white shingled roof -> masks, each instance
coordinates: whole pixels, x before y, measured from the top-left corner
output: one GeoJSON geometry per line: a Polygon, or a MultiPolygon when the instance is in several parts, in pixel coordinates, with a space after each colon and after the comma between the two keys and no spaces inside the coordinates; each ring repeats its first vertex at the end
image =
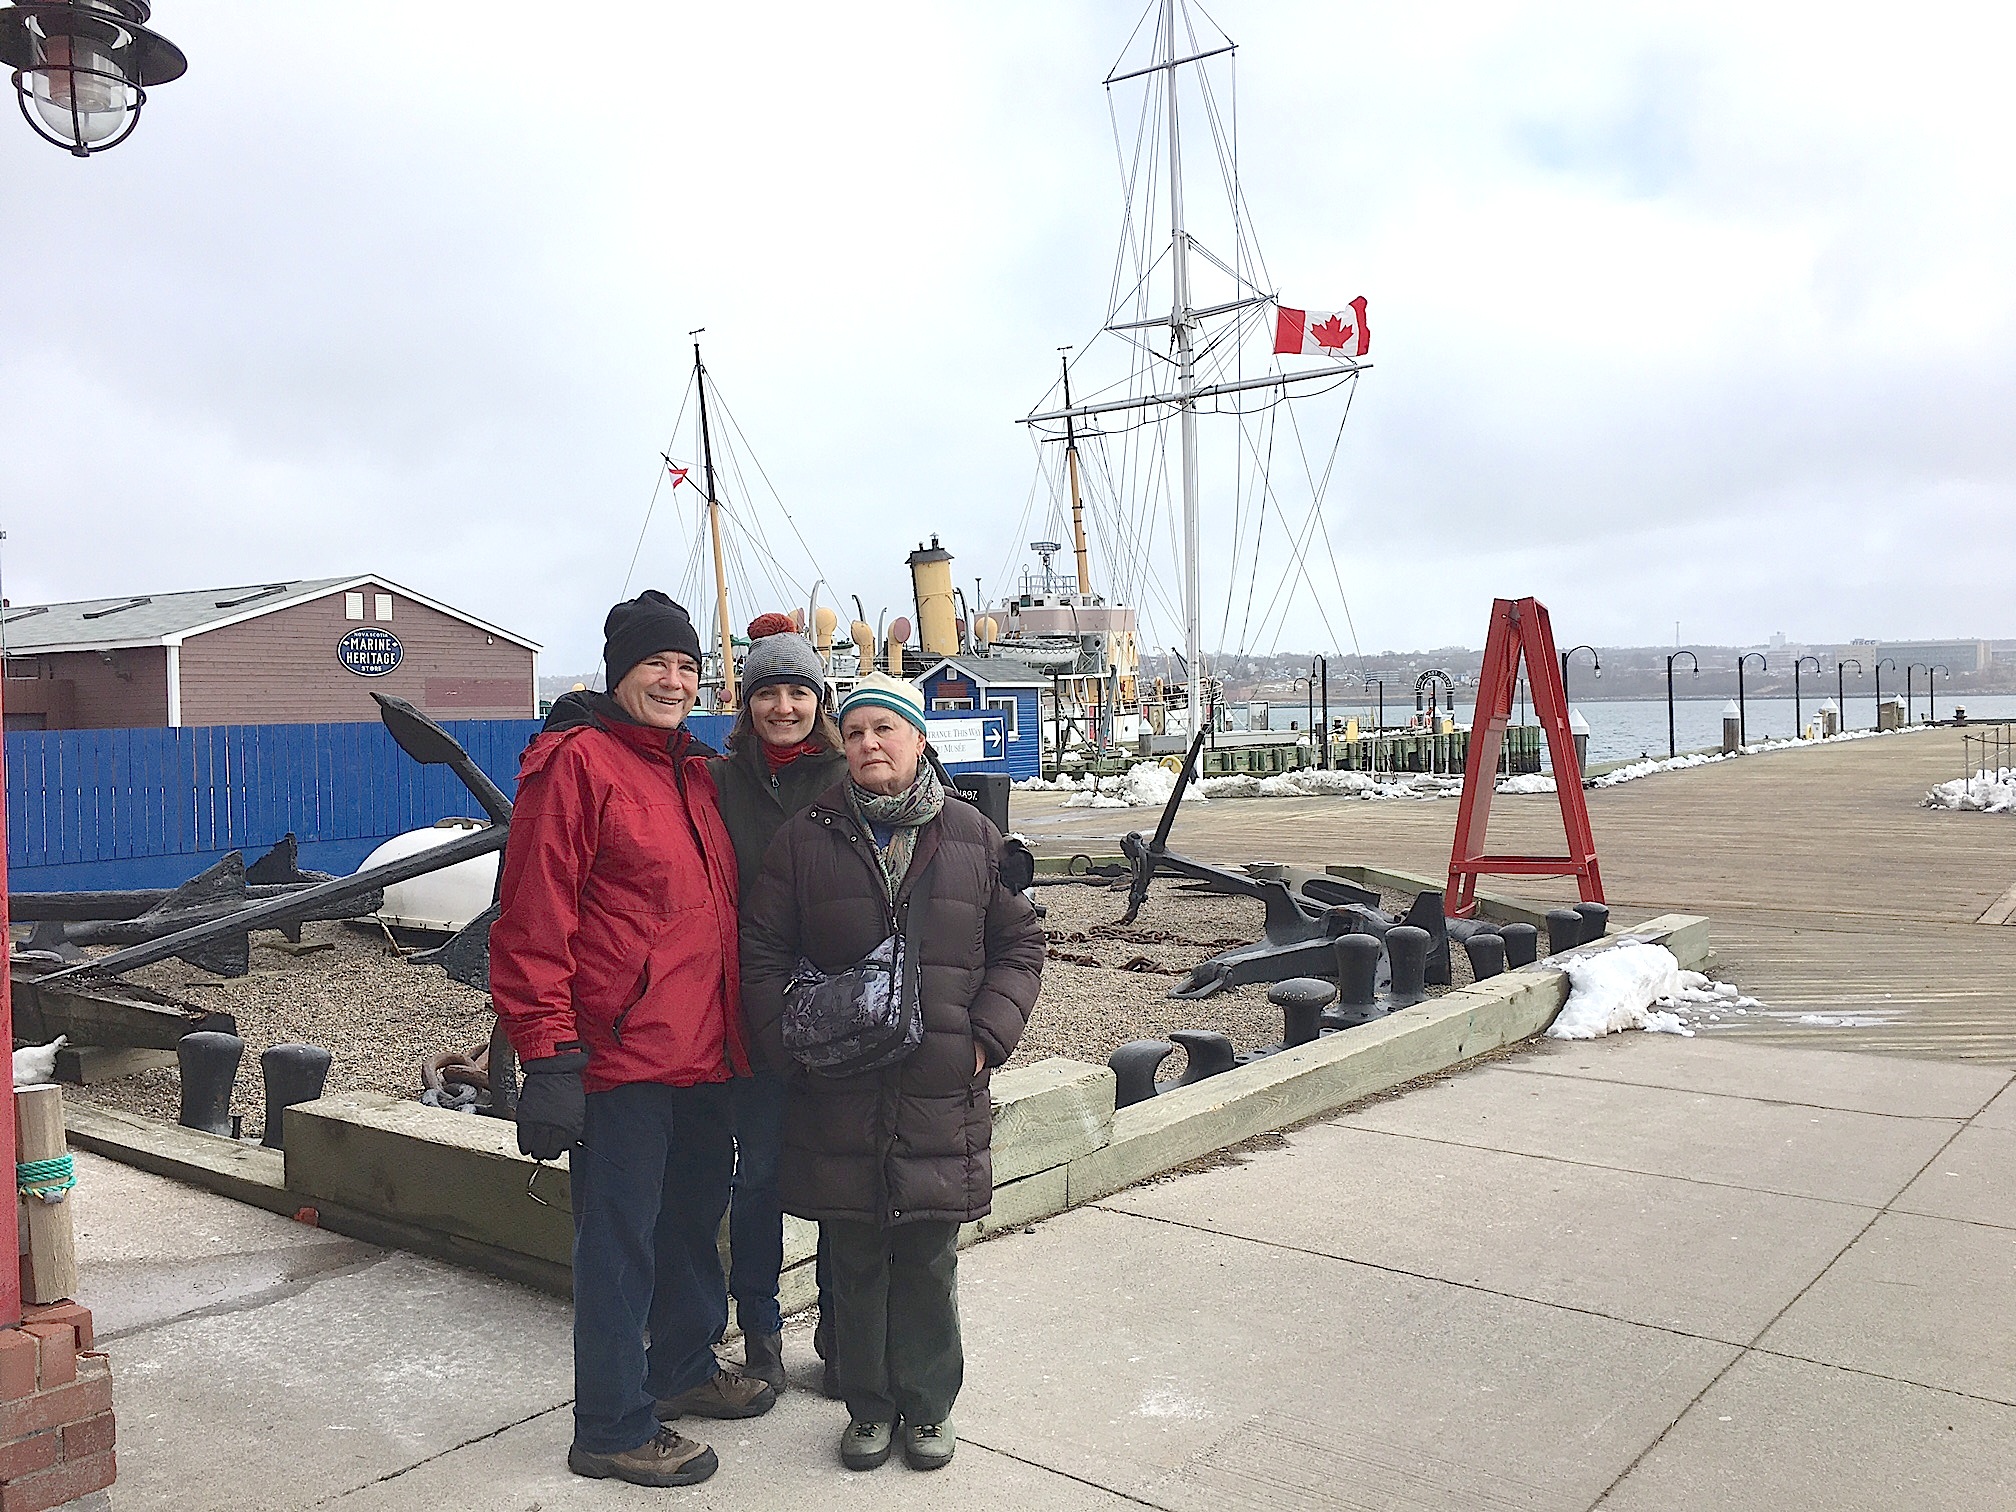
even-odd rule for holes
{"type": "Polygon", "coordinates": [[[286,581],[45,605],[15,605],[0,611],[0,631],[9,655],[158,645],[178,646],[190,637],[362,585],[376,585],[536,652],[539,644],[373,574],[352,577],[286,581]]]}

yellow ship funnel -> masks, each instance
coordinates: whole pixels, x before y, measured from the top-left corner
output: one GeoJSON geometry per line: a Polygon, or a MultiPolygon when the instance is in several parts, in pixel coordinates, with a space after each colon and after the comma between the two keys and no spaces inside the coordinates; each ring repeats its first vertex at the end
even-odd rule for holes
{"type": "Polygon", "coordinates": [[[955,654],[960,650],[955,609],[952,572],[953,555],[940,546],[938,536],[933,535],[929,548],[921,546],[907,558],[912,576],[921,649],[927,656],[955,654]]]}
{"type": "Polygon", "coordinates": [[[850,636],[856,648],[860,674],[865,676],[876,669],[874,637],[873,629],[863,621],[855,620],[850,627],[850,636]]]}

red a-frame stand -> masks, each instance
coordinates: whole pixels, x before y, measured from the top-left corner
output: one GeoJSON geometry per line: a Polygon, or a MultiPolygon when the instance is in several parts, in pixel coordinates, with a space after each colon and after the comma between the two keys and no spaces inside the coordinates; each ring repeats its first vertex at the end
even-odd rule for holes
{"type": "Polygon", "coordinates": [[[1447,884],[1446,907],[1449,917],[1469,917],[1475,912],[1477,877],[1483,875],[1576,876],[1583,901],[1603,901],[1598,861],[1568,717],[1566,698],[1548,612],[1535,598],[1495,599],[1478,689],[1447,884]],[[1536,712],[1548,742],[1569,854],[1565,856],[1491,855],[1483,851],[1504,732],[1511,713],[1522,654],[1536,712]]]}

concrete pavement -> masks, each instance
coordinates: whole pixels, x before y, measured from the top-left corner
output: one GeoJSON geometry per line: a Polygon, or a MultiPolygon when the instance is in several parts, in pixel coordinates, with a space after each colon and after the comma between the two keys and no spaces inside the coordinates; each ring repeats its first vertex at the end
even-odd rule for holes
{"type": "MultiPolygon", "coordinates": [[[[115,1508],[366,1509],[787,1508],[940,1506],[1389,1509],[1910,1509],[2016,1507],[2016,1090],[1997,1068],[1630,1034],[1588,1044],[1545,1046],[1300,1129],[1239,1163],[1138,1187],[975,1247],[960,1262],[969,1367],[957,1461],[942,1475],[843,1473],[834,1458],[842,1411],[803,1389],[752,1423],[688,1425],[720,1451],[722,1471],[702,1487],[663,1493],[575,1479],[562,1466],[570,1425],[567,1309],[538,1293],[316,1231],[84,1155],[76,1200],[84,1289],[113,1360],[121,1445],[115,1508]]],[[[807,1328],[786,1335],[793,1372],[813,1380],[807,1328]]]]}

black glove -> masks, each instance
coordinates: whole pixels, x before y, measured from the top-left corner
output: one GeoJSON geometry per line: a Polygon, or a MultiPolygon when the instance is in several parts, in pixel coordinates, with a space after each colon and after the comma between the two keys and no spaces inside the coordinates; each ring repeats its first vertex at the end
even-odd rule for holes
{"type": "Polygon", "coordinates": [[[518,1145],[521,1152],[543,1162],[552,1160],[581,1140],[585,1121],[585,1089],[580,1075],[589,1063],[585,1050],[564,1052],[523,1063],[524,1079],[517,1106],[518,1145]]]}

